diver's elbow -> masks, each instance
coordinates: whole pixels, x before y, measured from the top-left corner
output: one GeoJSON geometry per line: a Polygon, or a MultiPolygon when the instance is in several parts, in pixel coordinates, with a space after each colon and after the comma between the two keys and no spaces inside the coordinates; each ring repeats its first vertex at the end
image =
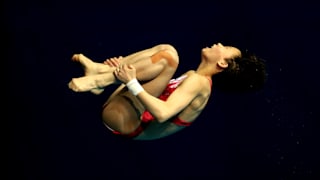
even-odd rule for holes
{"type": "Polygon", "coordinates": [[[169,116],[165,113],[159,113],[158,115],[157,113],[156,120],[160,123],[162,123],[168,120],[169,118],[169,116]]]}

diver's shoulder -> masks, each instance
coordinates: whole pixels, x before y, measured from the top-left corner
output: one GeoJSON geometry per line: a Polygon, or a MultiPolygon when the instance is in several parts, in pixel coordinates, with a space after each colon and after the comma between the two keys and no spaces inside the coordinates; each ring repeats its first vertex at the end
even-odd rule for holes
{"type": "Polygon", "coordinates": [[[196,71],[194,70],[190,70],[186,72],[185,75],[192,76],[190,75],[195,75],[196,73],[196,71]]]}

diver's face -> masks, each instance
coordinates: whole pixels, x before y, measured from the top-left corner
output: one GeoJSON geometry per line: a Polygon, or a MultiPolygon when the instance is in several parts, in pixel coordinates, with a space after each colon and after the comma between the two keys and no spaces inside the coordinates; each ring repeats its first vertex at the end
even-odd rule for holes
{"type": "Polygon", "coordinates": [[[215,44],[210,47],[203,48],[202,51],[202,56],[207,60],[211,62],[217,62],[222,60],[231,59],[241,56],[241,53],[239,49],[232,46],[224,46],[220,43],[216,44],[215,44]]]}

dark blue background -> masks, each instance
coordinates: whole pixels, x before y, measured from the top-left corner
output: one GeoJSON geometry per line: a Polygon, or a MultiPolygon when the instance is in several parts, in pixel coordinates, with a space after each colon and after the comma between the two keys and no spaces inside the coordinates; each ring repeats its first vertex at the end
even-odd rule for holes
{"type": "Polygon", "coordinates": [[[4,25],[2,27],[4,34],[5,65],[2,69],[9,88],[5,87],[8,111],[9,133],[5,135],[9,141],[6,165],[9,179],[116,179],[140,177],[140,179],[228,179],[316,179],[319,172],[318,139],[315,138],[315,127],[319,104],[319,23],[320,18],[317,5],[306,2],[283,4],[269,1],[235,2],[231,1],[209,2],[204,1],[186,2],[161,1],[144,3],[120,1],[97,2],[93,1],[23,1],[13,0],[3,2],[4,25]],[[266,60],[268,73],[268,78],[265,89],[257,93],[240,95],[229,95],[215,90],[206,109],[192,126],[172,136],[154,141],[132,141],[114,137],[103,125],[100,118],[101,106],[115,87],[110,85],[100,97],[87,93],[75,93],[68,89],[67,84],[71,79],[82,75],[82,70],[78,64],[71,62],[70,57],[75,53],[82,53],[99,62],[110,57],[129,54],[162,43],[169,43],[176,47],[180,55],[180,64],[177,75],[187,70],[196,68],[199,62],[201,48],[218,42],[247,48],[266,60]]]}

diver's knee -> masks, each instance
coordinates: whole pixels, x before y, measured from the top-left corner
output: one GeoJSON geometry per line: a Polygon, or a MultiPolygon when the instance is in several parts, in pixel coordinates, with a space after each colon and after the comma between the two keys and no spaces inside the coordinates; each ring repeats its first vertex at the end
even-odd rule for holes
{"type": "Polygon", "coordinates": [[[155,63],[159,62],[159,61],[164,59],[167,65],[174,68],[178,68],[177,67],[179,63],[179,58],[177,52],[173,46],[166,44],[161,44],[163,45],[158,45],[157,49],[158,51],[151,56],[151,59],[153,63],[155,63]]]}
{"type": "Polygon", "coordinates": [[[176,49],[173,45],[169,44],[160,44],[156,46],[158,51],[165,51],[170,53],[173,57],[174,59],[175,57],[178,61],[178,54],[176,49]]]}
{"type": "Polygon", "coordinates": [[[178,53],[174,46],[173,46],[169,44],[165,44],[164,47],[165,51],[171,54],[172,57],[174,61],[178,64],[179,64],[179,58],[178,53]]]}

